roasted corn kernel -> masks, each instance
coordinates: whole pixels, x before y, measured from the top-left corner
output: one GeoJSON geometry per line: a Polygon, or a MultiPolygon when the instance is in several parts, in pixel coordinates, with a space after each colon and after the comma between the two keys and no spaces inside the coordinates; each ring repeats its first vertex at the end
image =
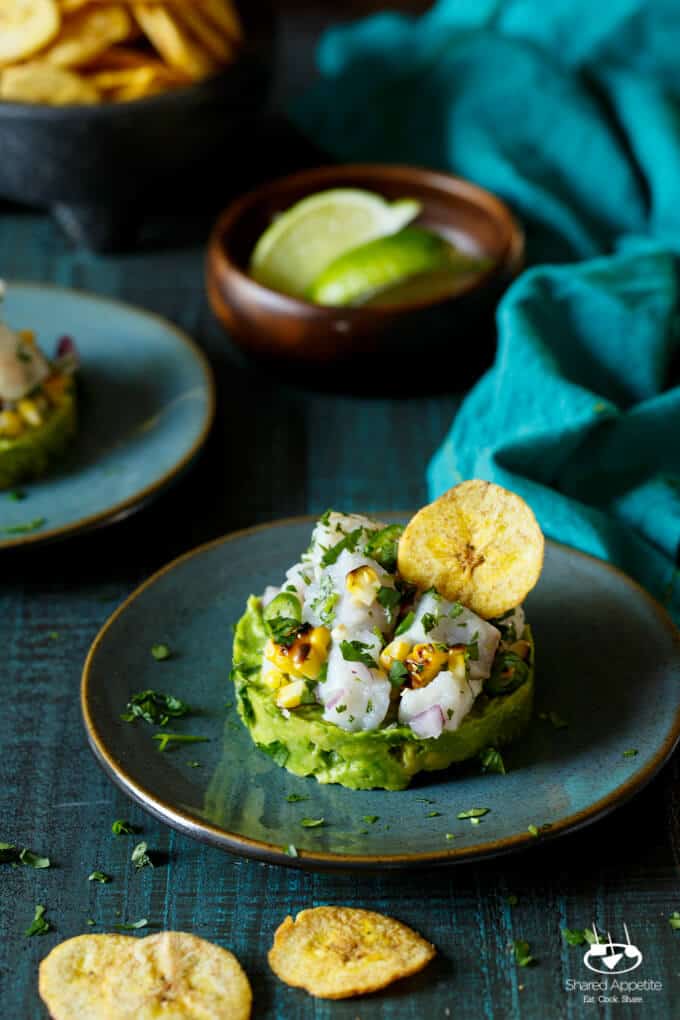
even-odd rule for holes
{"type": "Polygon", "coordinates": [[[382,651],[379,658],[380,665],[387,673],[395,661],[404,661],[408,655],[411,649],[411,643],[404,639],[396,638],[386,646],[382,651]]]}
{"type": "Polygon", "coordinates": [[[279,689],[276,696],[276,703],[278,707],[288,709],[297,708],[301,703],[306,691],[306,685],[304,679],[299,679],[287,684],[279,689]]]}
{"type": "Polygon", "coordinates": [[[380,585],[380,581],[375,570],[369,566],[360,566],[349,572],[346,577],[345,582],[346,587],[352,598],[356,603],[369,606],[375,601],[380,585]]]}
{"type": "Polygon", "coordinates": [[[448,669],[456,679],[463,680],[466,675],[466,661],[465,646],[460,645],[450,647],[448,654],[448,669]]]}
{"type": "Polygon", "coordinates": [[[448,664],[449,654],[448,649],[432,644],[415,644],[405,661],[405,665],[410,674],[412,686],[416,688],[425,686],[432,681],[439,672],[448,664]]]}
{"type": "Polygon", "coordinates": [[[0,411],[0,435],[4,438],[17,438],[25,431],[25,423],[20,414],[15,411],[8,410],[0,411]]]}
{"type": "Polygon", "coordinates": [[[263,683],[272,690],[277,690],[287,683],[287,677],[274,665],[266,661],[264,662],[261,677],[263,683]]]}
{"type": "Polygon", "coordinates": [[[278,644],[270,639],[267,643],[264,654],[267,659],[282,672],[292,676],[314,679],[318,676],[327,657],[330,643],[330,633],[326,627],[318,627],[301,632],[289,647],[278,644]]]}
{"type": "Polygon", "coordinates": [[[17,409],[21,417],[25,423],[32,427],[38,427],[42,425],[44,421],[44,417],[41,411],[39,400],[31,398],[23,398],[17,402],[17,409]]]}

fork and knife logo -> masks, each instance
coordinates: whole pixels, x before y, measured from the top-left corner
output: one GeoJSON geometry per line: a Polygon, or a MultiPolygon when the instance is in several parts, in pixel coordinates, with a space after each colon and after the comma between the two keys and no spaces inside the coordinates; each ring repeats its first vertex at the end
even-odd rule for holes
{"type": "Polygon", "coordinates": [[[631,941],[627,926],[623,925],[626,939],[625,943],[612,941],[611,934],[607,932],[607,941],[601,940],[594,923],[592,929],[595,936],[595,942],[590,945],[584,956],[583,962],[591,971],[602,974],[622,974],[633,970],[639,967],[643,959],[643,954],[631,941]]]}

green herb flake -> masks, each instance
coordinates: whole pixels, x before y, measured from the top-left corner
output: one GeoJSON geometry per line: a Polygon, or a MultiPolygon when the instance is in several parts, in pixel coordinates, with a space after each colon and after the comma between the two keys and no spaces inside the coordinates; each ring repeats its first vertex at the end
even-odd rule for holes
{"type": "Polygon", "coordinates": [[[371,668],[376,668],[377,664],[369,646],[357,640],[350,641],[344,640],[340,642],[341,654],[346,661],[357,661],[371,668]]]}
{"type": "Polygon", "coordinates": [[[50,924],[44,917],[46,908],[42,905],[36,905],[33,920],[30,926],[26,929],[24,933],[27,938],[35,935],[45,935],[51,928],[50,924]]]}
{"type": "Polygon", "coordinates": [[[26,492],[20,489],[16,489],[8,492],[7,494],[7,498],[13,501],[23,501],[26,497],[26,492]]]}
{"type": "Polygon", "coordinates": [[[147,927],[149,923],[147,918],[143,918],[133,923],[121,923],[113,926],[115,929],[123,931],[132,931],[147,927]]]}
{"type": "Polygon", "coordinates": [[[193,760],[188,760],[186,763],[187,767],[194,768],[199,768],[201,767],[201,763],[199,761],[193,760]]]}
{"type": "Polygon", "coordinates": [[[91,927],[91,926],[95,926],[96,922],[94,919],[89,918],[88,920],[87,918],[86,924],[91,927]]]}
{"type": "Polygon", "coordinates": [[[285,798],[288,803],[295,803],[305,801],[310,798],[306,795],[299,794],[297,793],[291,793],[285,798]]]}
{"type": "Polygon", "coordinates": [[[464,606],[459,602],[454,602],[451,607],[448,614],[451,619],[455,619],[462,614],[464,610],[464,606]]]}
{"type": "Polygon", "coordinates": [[[436,810],[430,810],[432,811],[427,812],[425,816],[427,818],[440,817],[442,813],[436,810]]]}
{"type": "Polygon", "coordinates": [[[638,755],[638,750],[633,748],[623,751],[623,758],[632,758],[638,755]]]}
{"type": "Polygon", "coordinates": [[[680,912],[674,911],[669,918],[669,923],[671,928],[675,930],[680,930],[680,912]]]}
{"type": "Polygon", "coordinates": [[[135,833],[135,829],[127,820],[117,819],[112,823],[111,830],[114,835],[126,835],[135,833]]]}
{"type": "Polygon", "coordinates": [[[502,755],[498,750],[492,747],[488,747],[480,753],[480,762],[483,773],[492,773],[505,775],[506,771],[502,755]]]}
{"type": "Polygon", "coordinates": [[[467,656],[470,661],[479,661],[478,634],[478,632],[475,632],[472,637],[469,643],[467,643],[467,656]]]}
{"type": "Polygon", "coordinates": [[[397,589],[386,586],[381,586],[378,591],[377,596],[377,600],[381,606],[385,609],[388,624],[391,625],[396,616],[396,613],[401,602],[401,594],[397,589]]]}
{"type": "Polygon", "coordinates": [[[99,871],[94,871],[87,877],[89,882],[95,881],[101,884],[106,884],[111,882],[111,876],[103,872],[99,871]]]}
{"type": "Polygon", "coordinates": [[[459,820],[480,818],[490,812],[490,808],[471,808],[471,809],[464,811],[458,813],[457,817],[459,820]]]}
{"type": "Polygon", "coordinates": [[[506,898],[506,902],[511,908],[517,905],[519,901],[518,895],[511,893],[506,898]]]}
{"type": "Polygon", "coordinates": [[[164,661],[170,658],[172,653],[167,644],[161,643],[152,645],[151,650],[151,656],[157,661],[164,661]]]}
{"type": "Polygon", "coordinates": [[[287,846],[282,848],[285,853],[289,856],[293,858],[299,857],[297,849],[294,844],[290,844],[287,846]]]}
{"type": "Polygon", "coordinates": [[[30,850],[24,847],[19,854],[19,862],[23,865],[36,869],[46,869],[50,867],[50,858],[35,854],[30,850]]]}
{"type": "Polygon", "coordinates": [[[379,816],[373,815],[363,815],[363,821],[368,824],[374,824],[379,821],[379,816]]]}
{"type": "Polygon", "coordinates": [[[326,567],[336,563],[343,551],[354,552],[359,542],[364,531],[364,527],[359,527],[346,535],[335,545],[325,550],[321,560],[321,566],[326,567]]]}
{"type": "Polygon", "coordinates": [[[139,842],[134,848],[131,855],[131,861],[138,871],[148,866],[153,868],[154,866],[152,860],[147,852],[148,846],[146,842],[139,842]]]}
{"type": "Polygon", "coordinates": [[[191,709],[189,705],[174,695],[151,689],[148,689],[134,693],[127,704],[127,710],[121,717],[122,721],[133,723],[139,718],[152,725],[166,725],[170,718],[178,718],[183,717],[190,713],[191,709]]]}
{"type": "Polygon", "coordinates": [[[448,840],[453,840],[458,837],[454,834],[449,832],[445,834],[445,839],[448,840]]]}
{"type": "Polygon", "coordinates": [[[561,929],[563,937],[567,944],[573,946],[580,946],[587,942],[584,930],[572,929],[566,927],[561,929]]]}
{"type": "Polygon", "coordinates": [[[58,631],[52,630],[52,631],[48,632],[47,636],[49,640],[56,641],[60,639],[60,634],[58,631]]]}
{"type": "Polygon", "coordinates": [[[324,825],[326,820],[322,817],[317,819],[309,818],[303,818],[300,823],[303,827],[308,828],[316,828],[324,825]]]}
{"type": "Polygon", "coordinates": [[[513,943],[514,954],[517,965],[521,967],[526,967],[536,962],[534,958],[530,953],[530,947],[528,942],[524,940],[515,940],[513,943]]]}
{"type": "Polygon", "coordinates": [[[534,837],[538,837],[539,833],[538,827],[534,824],[530,824],[527,831],[534,837]]]}
{"type": "Polygon", "coordinates": [[[163,732],[154,734],[152,739],[159,741],[158,751],[164,752],[169,745],[181,743],[192,743],[209,742],[209,738],[201,736],[163,732]]]}
{"type": "Polygon", "coordinates": [[[404,663],[398,660],[395,660],[390,667],[388,678],[391,685],[395,687],[401,687],[405,684],[409,677],[409,672],[404,663]]]}
{"type": "Polygon", "coordinates": [[[365,555],[374,560],[388,572],[392,573],[396,569],[397,563],[398,544],[404,529],[402,525],[393,524],[371,534],[364,548],[365,555]]]}
{"type": "Polygon", "coordinates": [[[427,613],[422,616],[420,623],[421,622],[424,632],[427,634],[437,626],[438,618],[436,614],[431,613],[427,613]]]}
{"type": "Polygon", "coordinates": [[[46,518],[40,517],[26,522],[8,526],[0,527],[0,534],[11,535],[20,535],[29,534],[41,529],[46,523],[46,518]]]}

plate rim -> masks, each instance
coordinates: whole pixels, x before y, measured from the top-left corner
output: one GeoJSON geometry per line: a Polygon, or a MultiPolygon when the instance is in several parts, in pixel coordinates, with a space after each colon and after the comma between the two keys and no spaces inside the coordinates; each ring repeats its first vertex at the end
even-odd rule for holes
{"type": "Polygon", "coordinates": [[[53,291],[114,306],[163,326],[165,330],[175,335],[190,352],[201,369],[207,389],[208,402],[207,411],[200,432],[187,452],[157,480],[139,489],[136,493],[104,510],[80,518],[76,521],[30,534],[0,539],[0,551],[55,541],[118,522],[140,509],[159,494],[182,474],[205,445],[215,420],[217,401],[216,384],[213,369],[205,352],[187,332],[160,314],[115,297],[52,283],[17,279],[5,281],[7,293],[18,288],[53,291]]]}
{"type": "MultiPolygon", "coordinates": [[[[89,745],[97,761],[104,771],[123,792],[154,817],[191,838],[239,856],[304,870],[388,870],[460,863],[490,858],[535,847],[591,824],[623,805],[648,785],[666,763],[680,740],[680,698],[668,735],[649,762],[616,788],[581,811],[566,816],[536,837],[528,832],[483,842],[463,848],[451,848],[433,852],[401,854],[345,854],[322,851],[297,850],[298,857],[291,857],[283,847],[232,832],[200,819],[144,789],[109,752],[95,726],[89,704],[91,669],[99,647],[112,625],[148,588],[183,563],[219,546],[259,532],[294,524],[314,523],[318,515],[306,514],[277,519],[234,531],[206,542],[178,556],[155,572],[127,596],[100,628],[87,654],[81,677],[80,697],[82,717],[89,745]]],[[[615,565],[563,543],[546,538],[546,546],[565,550],[614,574],[647,602],[671,637],[674,645],[680,650],[680,632],[665,608],[636,581],[615,565]]],[[[410,517],[412,512],[389,511],[375,514],[382,519],[410,517]]]]}

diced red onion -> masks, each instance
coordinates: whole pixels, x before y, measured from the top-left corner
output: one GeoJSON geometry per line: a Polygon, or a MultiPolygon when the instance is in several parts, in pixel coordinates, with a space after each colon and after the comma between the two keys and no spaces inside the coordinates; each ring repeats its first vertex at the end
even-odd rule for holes
{"type": "Polygon", "coordinates": [[[434,705],[413,717],[409,722],[410,727],[417,736],[424,738],[436,738],[441,734],[444,724],[444,715],[439,705],[434,705]]]}
{"type": "Polygon", "coordinates": [[[57,343],[55,360],[58,368],[62,371],[69,372],[74,372],[80,367],[80,356],[76,345],[73,339],[69,336],[62,336],[57,343]]]}
{"type": "Polygon", "coordinates": [[[345,698],[347,697],[347,689],[342,689],[336,694],[326,703],[325,707],[327,711],[331,710],[345,698]]]}

